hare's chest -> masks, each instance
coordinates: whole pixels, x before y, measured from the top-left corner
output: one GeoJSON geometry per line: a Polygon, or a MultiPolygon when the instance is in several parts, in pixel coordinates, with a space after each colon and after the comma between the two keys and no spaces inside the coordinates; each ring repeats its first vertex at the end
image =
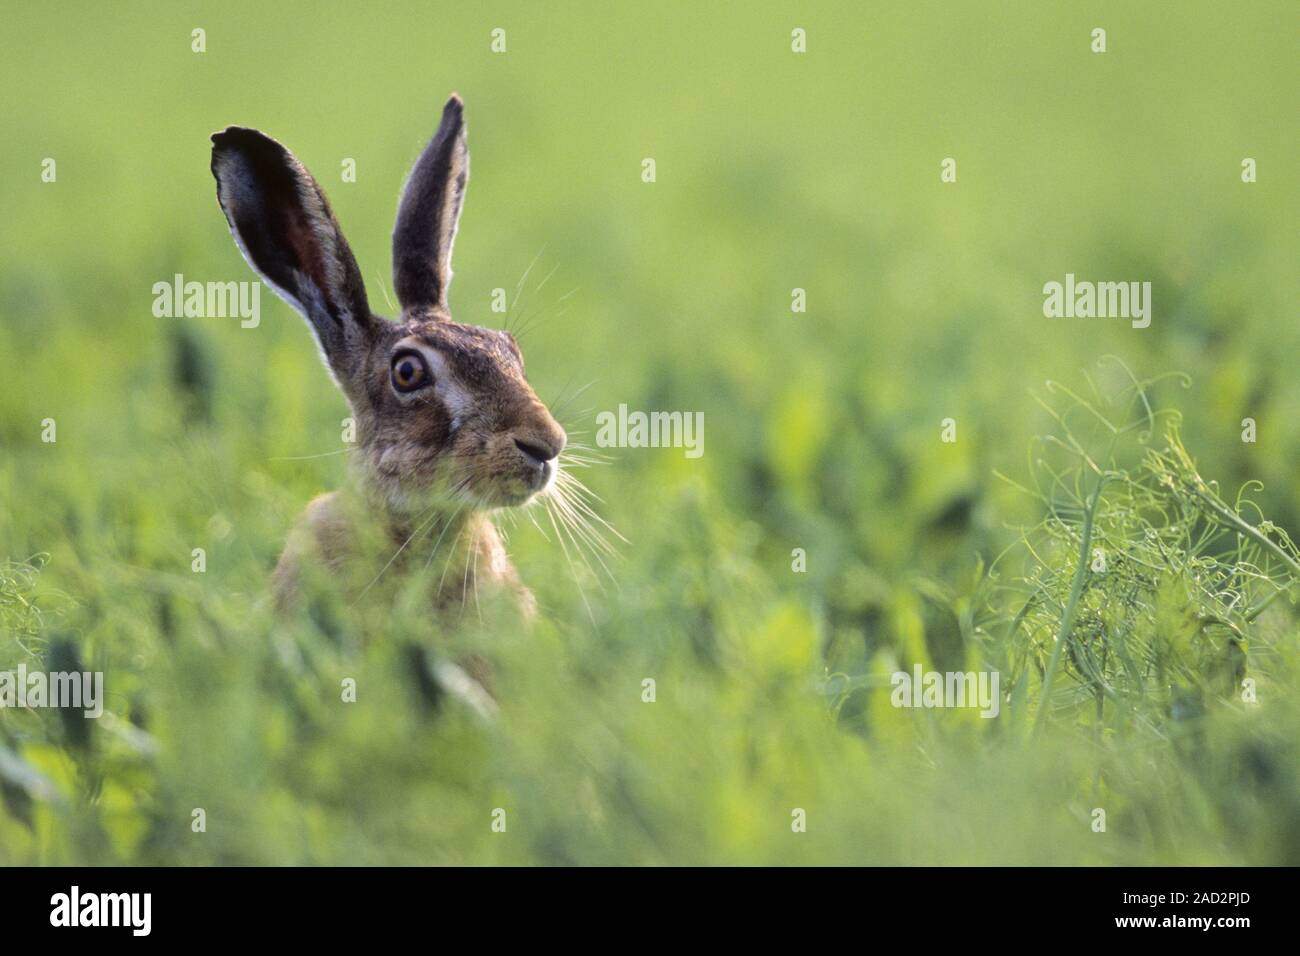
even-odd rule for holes
{"type": "Polygon", "coordinates": [[[433,601],[436,607],[471,606],[481,611],[486,602],[503,600],[513,605],[530,620],[535,611],[535,601],[530,591],[523,585],[494,525],[484,519],[481,527],[477,528],[461,542],[454,555],[447,559],[459,567],[459,573],[451,576],[440,574],[433,584],[433,601]]]}
{"type": "Polygon", "coordinates": [[[357,512],[336,492],[314,499],[290,537],[274,576],[281,603],[295,603],[304,584],[306,565],[314,564],[326,569],[337,588],[355,602],[365,598],[380,600],[410,586],[425,588],[435,611],[472,607],[479,614],[505,601],[530,620],[535,611],[535,599],[522,584],[493,522],[481,515],[456,524],[439,525],[436,520],[426,520],[409,529],[396,524],[388,533],[376,534],[374,528],[358,526],[357,512]]]}

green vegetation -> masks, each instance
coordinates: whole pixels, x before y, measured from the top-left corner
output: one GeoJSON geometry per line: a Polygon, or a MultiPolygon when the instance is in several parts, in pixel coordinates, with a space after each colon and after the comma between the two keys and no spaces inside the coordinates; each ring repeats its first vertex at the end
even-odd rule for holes
{"type": "Polygon", "coordinates": [[[509,4],[489,11],[237,4],[12,9],[0,40],[5,140],[0,172],[0,670],[75,665],[106,672],[107,714],[93,722],[56,710],[0,710],[0,863],[1297,864],[1300,859],[1300,626],[1295,605],[1300,517],[1300,354],[1293,3],[1091,4],[1087,10],[1014,4],[825,3],[791,14],[779,6],[509,4]],[[549,522],[507,517],[511,554],[542,608],[530,635],[473,606],[450,622],[429,620],[408,581],[387,581],[380,601],[318,603],[292,622],[276,622],[266,584],[288,530],[311,496],[344,483],[343,404],[296,313],[263,294],[261,322],[153,316],[154,282],[252,279],[229,238],[208,168],[209,133],[232,122],[261,128],[291,147],[321,180],[358,258],[376,311],[391,313],[388,242],[399,186],[453,88],[465,97],[473,166],[450,299],[458,321],[520,327],[531,380],[577,439],[593,445],[597,412],[628,407],[704,412],[704,456],[673,449],[611,449],[581,476],[625,539],[606,573],[563,551],[549,522]],[[891,706],[890,674],[914,667],[1000,671],[1001,714],[891,706]],[[1153,283],[1153,322],[1044,317],[1042,287],[1065,277],[1153,283]],[[490,723],[431,690],[429,668],[472,650],[493,659],[501,714],[490,723]],[[1108,53],[1090,52],[1092,27],[1107,28],[1108,53]],[[808,53],[789,51],[793,27],[807,29],[808,53]],[[944,157],[957,159],[957,183],[939,182],[944,157]],[[490,52],[492,28],[506,28],[507,53],[490,52]],[[507,289],[508,315],[490,311],[495,288],[507,289]]]}

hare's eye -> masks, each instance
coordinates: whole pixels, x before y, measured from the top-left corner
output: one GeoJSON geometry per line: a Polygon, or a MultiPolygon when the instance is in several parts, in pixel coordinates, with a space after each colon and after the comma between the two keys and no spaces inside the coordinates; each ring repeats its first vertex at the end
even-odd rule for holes
{"type": "Polygon", "coordinates": [[[424,360],[417,352],[400,353],[394,358],[391,369],[391,376],[394,387],[400,392],[410,392],[424,387],[431,383],[431,378],[424,360]]]}

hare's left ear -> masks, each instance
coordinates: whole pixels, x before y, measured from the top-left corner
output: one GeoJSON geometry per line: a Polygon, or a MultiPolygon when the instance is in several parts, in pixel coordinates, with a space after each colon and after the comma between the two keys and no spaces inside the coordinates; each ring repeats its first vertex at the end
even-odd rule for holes
{"type": "Polygon", "coordinates": [[[374,326],[360,270],[318,183],[289,150],[258,130],[231,127],[213,135],[212,171],[217,183],[218,200],[241,252],[274,290],[309,321],[329,366],[345,389],[364,360],[374,326]]]}
{"type": "Polygon", "coordinates": [[[468,177],[469,163],[462,101],[454,94],[444,107],[439,129],[414,166],[403,190],[393,235],[394,283],[398,299],[404,309],[434,308],[446,313],[448,287],[452,276],[451,257],[468,177]]]}

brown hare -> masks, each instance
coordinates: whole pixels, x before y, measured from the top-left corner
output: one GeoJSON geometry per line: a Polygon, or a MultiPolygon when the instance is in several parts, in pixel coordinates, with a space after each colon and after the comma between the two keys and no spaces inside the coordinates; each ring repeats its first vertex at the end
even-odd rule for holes
{"type": "Polygon", "coordinates": [[[356,428],[354,486],[315,498],[291,535],[273,577],[281,606],[295,601],[304,562],[314,559],[342,578],[354,599],[394,562],[426,569],[434,606],[464,605],[469,594],[501,586],[530,618],[533,596],[519,581],[488,513],[523,504],[554,487],[567,435],[527,382],[520,348],[510,333],[453,322],[448,305],[452,250],[466,189],[469,162],[462,101],[454,94],[445,106],[437,132],[412,169],[402,192],[393,235],[394,288],[402,310],[395,322],[372,314],[359,268],[319,184],[286,147],[256,130],[233,126],[213,135],[212,167],[219,202],[242,255],[273,289],[308,320],[327,366],[351,406],[356,428]],[[432,549],[445,550],[432,565],[432,549]]]}

